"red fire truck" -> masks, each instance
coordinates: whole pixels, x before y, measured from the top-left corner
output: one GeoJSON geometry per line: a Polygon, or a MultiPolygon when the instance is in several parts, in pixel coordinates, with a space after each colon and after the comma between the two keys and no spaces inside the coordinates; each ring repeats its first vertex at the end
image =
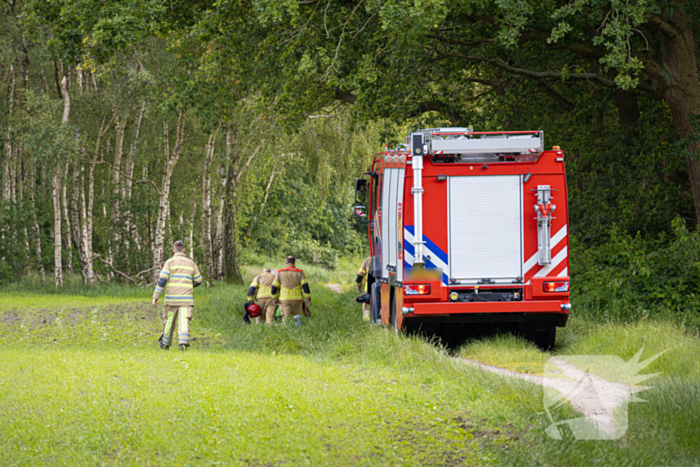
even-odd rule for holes
{"type": "Polygon", "coordinates": [[[371,167],[356,183],[355,215],[368,224],[369,241],[372,258],[369,283],[372,322],[393,327],[397,330],[455,330],[492,325],[509,327],[531,339],[543,349],[554,345],[557,326],[564,327],[569,314],[568,213],[564,157],[558,146],[545,151],[542,131],[503,132],[474,132],[466,128],[422,129],[411,134],[406,143],[377,155],[371,167]]]}

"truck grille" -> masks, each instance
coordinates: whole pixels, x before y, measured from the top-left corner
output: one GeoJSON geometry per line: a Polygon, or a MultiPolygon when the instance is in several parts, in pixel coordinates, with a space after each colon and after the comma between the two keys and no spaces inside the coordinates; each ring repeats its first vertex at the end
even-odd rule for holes
{"type": "Polygon", "coordinates": [[[462,289],[460,290],[451,290],[449,295],[450,301],[457,302],[504,302],[523,301],[523,289],[502,289],[480,290],[478,292],[473,289],[467,290],[462,289]]]}

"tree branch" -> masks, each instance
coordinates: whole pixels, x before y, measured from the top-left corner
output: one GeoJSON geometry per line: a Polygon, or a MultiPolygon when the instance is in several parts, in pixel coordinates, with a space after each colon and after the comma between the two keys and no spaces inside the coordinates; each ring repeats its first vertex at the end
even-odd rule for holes
{"type": "Polygon", "coordinates": [[[544,81],[540,80],[537,84],[541,91],[567,110],[573,110],[575,107],[575,105],[565,98],[550,86],[544,81]]]}
{"type": "MultiPolygon", "coordinates": [[[[546,72],[540,72],[511,66],[499,59],[490,59],[482,57],[472,56],[467,56],[459,54],[452,54],[453,56],[472,61],[478,61],[491,64],[496,67],[512,73],[538,79],[548,79],[577,80],[594,81],[607,87],[616,88],[618,87],[617,83],[613,80],[608,79],[598,74],[592,73],[570,73],[546,72]]],[[[647,91],[652,93],[656,91],[652,85],[645,83],[641,83],[637,85],[637,89],[647,91]]]]}
{"type": "Polygon", "coordinates": [[[345,102],[349,104],[353,104],[356,102],[357,98],[355,95],[348,91],[344,91],[339,89],[336,89],[333,96],[335,100],[339,100],[345,102]]]}
{"type": "MultiPolygon", "coordinates": [[[[154,181],[149,179],[147,180],[134,180],[123,172],[122,172],[120,168],[116,170],[126,179],[130,180],[133,185],[143,184],[147,183],[151,184],[158,194],[159,198],[161,196],[161,192],[154,181]]],[[[108,161],[102,160],[103,161],[91,162],[93,164],[106,164],[113,168],[114,168],[113,164],[109,163],[108,161]]]]}
{"type": "Polygon", "coordinates": [[[452,125],[457,126],[461,120],[459,115],[450,108],[445,104],[441,102],[437,101],[429,101],[422,104],[418,107],[418,112],[436,111],[443,115],[449,119],[452,125]]]}
{"type": "Polygon", "coordinates": [[[660,17],[656,15],[650,15],[648,19],[649,24],[653,25],[654,27],[668,36],[672,38],[680,34],[673,26],[672,26],[666,22],[660,17]]]}
{"type": "Polygon", "coordinates": [[[110,267],[115,273],[124,278],[128,280],[133,282],[134,285],[137,285],[137,281],[131,277],[124,273],[116,269],[112,264],[112,263],[102,258],[100,254],[96,254],[93,256],[93,260],[98,259],[102,262],[110,267]]]}
{"type": "Polygon", "coordinates": [[[337,119],[338,117],[334,115],[325,115],[321,114],[317,115],[308,115],[307,113],[307,118],[312,119],[322,118],[329,119],[337,119]]]}
{"type": "Polygon", "coordinates": [[[257,223],[259,216],[262,214],[267,202],[272,184],[276,174],[276,171],[279,167],[284,156],[285,155],[281,154],[271,172],[268,183],[265,190],[265,195],[258,213],[255,214],[251,223],[246,232],[246,237],[249,239],[257,223]]]}
{"type": "Polygon", "coordinates": [[[518,74],[534,78],[572,79],[577,80],[595,81],[607,87],[617,87],[617,83],[594,73],[573,73],[567,74],[555,72],[540,72],[511,66],[499,59],[489,59],[477,57],[467,57],[471,60],[477,60],[491,64],[497,67],[514,74],[518,74]]]}
{"type": "Polygon", "coordinates": [[[154,181],[149,179],[150,180],[141,180],[135,181],[131,180],[133,185],[144,184],[148,183],[151,184],[156,191],[159,197],[161,196],[161,193],[159,189],[154,181]]]}
{"type": "Polygon", "coordinates": [[[457,45],[465,47],[471,47],[477,45],[485,43],[492,43],[496,41],[493,39],[479,39],[481,40],[466,41],[468,42],[452,39],[434,34],[426,34],[426,37],[434,39],[453,45],[457,45]]]}
{"type": "Polygon", "coordinates": [[[236,175],[236,183],[237,185],[241,177],[248,168],[253,159],[257,154],[266,140],[262,139],[257,145],[245,163],[242,168],[239,169],[236,175]]]}

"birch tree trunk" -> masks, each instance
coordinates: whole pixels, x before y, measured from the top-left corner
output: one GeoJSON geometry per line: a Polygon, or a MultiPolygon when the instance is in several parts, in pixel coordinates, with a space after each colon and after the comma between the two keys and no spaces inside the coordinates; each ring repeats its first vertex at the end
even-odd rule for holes
{"type": "Polygon", "coordinates": [[[53,178],[53,185],[54,223],[54,255],[55,277],[55,286],[58,287],[62,286],[63,282],[62,261],[62,254],[61,217],[60,195],[61,189],[60,176],[57,169],[53,178]]]}
{"type": "Polygon", "coordinates": [[[120,188],[122,159],[123,159],[123,146],[126,127],[128,119],[128,115],[124,115],[123,120],[117,113],[114,109],[115,131],[114,163],[112,169],[112,177],[111,177],[113,201],[110,211],[110,222],[114,227],[112,230],[112,236],[108,250],[108,262],[114,265],[114,251],[120,251],[120,246],[119,244],[121,239],[120,230],[117,226],[121,225],[120,201],[119,197],[121,192],[120,188]]]}
{"type": "Polygon", "coordinates": [[[224,267],[223,242],[223,210],[225,205],[224,200],[224,196],[222,195],[219,208],[217,213],[215,216],[216,222],[213,226],[213,237],[212,242],[213,254],[215,269],[214,267],[215,273],[214,279],[217,280],[224,278],[224,267]]]}
{"type": "MultiPolygon", "coordinates": [[[[93,264],[94,259],[93,246],[93,221],[94,199],[95,171],[95,167],[99,161],[100,149],[102,140],[111,125],[111,121],[105,124],[105,119],[103,119],[95,144],[92,160],[89,165],[87,192],[87,203],[85,197],[85,190],[81,190],[81,232],[83,252],[85,260],[85,278],[90,284],[94,284],[96,279],[93,264]]],[[[81,185],[85,187],[84,178],[84,167],[81,167],[81,185]]]]}
{"type": "MultiPolygon", "coordinates": [[[[27,210],[27,204],[24,197],[24,187],[27,181],[28,171],[27,164],[22,162],[23,158],[21,151],[21,146],[19,146],[17,153],[18,172],[17,185],[17,198],[21,204],[23,210],[27,210]]],[[[29,230],[26,222],[23,222],[23,236],[27,262],[29,263],[32,255],[31,251],[29,230]]],[[[33,210],[33,205],[29,209],[33,210]]]]}
{"type": "Polygon", "coordinates": [[[155,238],[153,251],[154,255],[154,280],[158,277],[162,265],[164,261],[164,248],[166,225],[166,221],[169,215],[169,202],[170,186],[173,172],[180,156],[184,140],[184,109],[180,107],[178,115],[175,144],[171,154],[169,149],[168,134],[168,127],[167,122],[164,122],[164,140],[165,162],[165,171],[163,176],[161,189],[159,195],[159,207],[158,216],[155,233],[155,238]]]}
{"type": "MultiPolygon", "coordinates": [[[[93,249],[93,219],[94,197],[94,183],[95,179],[94,174],[95,168],[95,164],[90,164],[88,180],[88,196],[84,237],[84,253],[86,260],[86,277],[89,283],[94,284],[95,282],[95,277],[93,265],[94,258],[93,249]]],[[[84,198],[82,203],[85,204],[84,198]]]]}
{"type": "MultiPolygon", "coordinates": [[[[71,229],[72,231],[71,221],[68,213],[67,190],[67,183],[61,183],[61,205],[63,224],[62,230],[63,240],[63,249],[66,253],[65,258],[65,262],[68,274],[74,274],[72,252],[71,229]]],[[[67,162],[62,177],[63,180],[68,180],[69,165],[67,162]]]]}
{"type": "MultiPolygon", "coordinates": [[[[4,144],[5,155],[6,159],[3,165],[2,178],[2,200],[5,204],[9,202],[11,198],[12,175],[11,171],[11,167],[13,159],[12,130],[11,122],[7,127],[4,144]]],[[[13,114],[15,87],[15,70],[14,65],[10,65],[10,82],[8,95],[9,103],[9,114],[10,122],[13,114]]]]}
{"type": "Polygon", "coordinates": [[[222,184],[222,193],[218,209],[218,210],[214,216],[217,222],[213,225],[212,245],[213,243],[213,253],[215,268],[215,280],[224,279],[224,259],[223,236],[224,224],[225,192],[229,161],[227,160],[225,165],[220,170],[220,180],[222,184]]]}
{"type": "Polygon", "coordinates": [[[114,110],[115,116],[114,120],[115,122],[115,136],[114,161],[112,169],[112,176],[111,180],[113,187],[113,193],[118,195],[119,191],[120,175],[123,153],[123,147],[124,137],[128,116],[125,116],[123,119],[118,115],[116,110],[114,110]]]}
{"type": "MultiPolygon", "coordinates": [[[[61,168],[57,166],[54,171],[53,184],[54,229],[54,264],[55,286],[58,287],[62,286],[63,282],[62,255],[62,240],[61,197],[62,191],[61,168]]],[[[64,104],[64,108],[62,120],[62,125],[66,127],[70,115],[71,103],[68,91],[68,78],[65,74],[60,84],[64,104]]]]}
{"type": "Polygon", "coordinates": [[[141,243],[138,232],[133,222],[130,203],[133,186],[134,160],[136,156],[138,145],[141,123],[145,112],[146,104],[144,100],[140,109],[136,116],[130,148],[125,169],[125,178],[123,186],[122,198],[124,199],[125,207],[124,215],[127,237],[125,240],[125,245],[128,250],[131,239],[135,240],[134,241],[137,251],[141,251],[141,243]]]}
{"type": "Polygon", "coordinates": [[[192,215],[190,221],[190,225],[189,236],[187,246],[189,250],[190,259],[194,260],[194,248],[195,250],[194,241],[194,232],[195,228],[196,212],[197,205],[195,202],[192,209],[192,215]]]}
{"type": "MultiPolygon", "coordinates": [[[[134,123],[133,133],[125,168],[125,175],[126,175],[123,187],[123,197],[126,201],[131,198],[133,184],[134,162],[137,153],[140,129],[146,106],[146,102],[143,101],[140,109],[136,116],[134,123]]],[[[128,218],[128,213],[126,217],[128,218]]]]}
{"type": "Polygon", "coordinates": [[[78,254],[78,258],[81,272],[85,281],[87,282],[85,257],[84,252],[84,246],[82,245],[83,237],[82,230],[83,232],[84,216],[81,216],[81,208],[80,203],[81,197],[84,203],[83,185],[81,182],[82,163],[74,163],[72,177],[73,178],[71,199],[70,206],[72,239],[78,254]]]}
{"type": "Polygon", "coordinates": [[[212,221],[211,198],[211,185],[209,172],[213,158],[218,130],[218,129],[209,135],[208,142],[206,146],[203,178],[202,199],[203,218],[202,239],[204,254],[204,267],[207,280],[214,280],[214,261],[212,245],[212,221]]]}

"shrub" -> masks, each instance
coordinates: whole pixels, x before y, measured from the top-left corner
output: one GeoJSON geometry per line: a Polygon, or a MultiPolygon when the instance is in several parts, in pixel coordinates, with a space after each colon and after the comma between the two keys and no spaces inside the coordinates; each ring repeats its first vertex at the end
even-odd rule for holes
{"type": "Polygon", "coordinates": [[[292,254],[299,259],[308,263],[320,265],[327,269],[332,270],[336,268],[338,260],[338,252],[331,247],[322,245],[317,241],[308,237],[293,239],[290,243],[292,254]]]}
{"type": "Polygon", "coordinates": [[[683,220],[677,217],[672,223],[673,235],[662,235],[654,239],[645,239],[639,234],[632,236],[623,232],[615,226],[608,230],[607,241],[598,246],[584,249],[573,238],[572,245],[572,277],[574,297],[589,303],[594,303],[602,310],[616,309],[618,317],[629,318],[665,311],[677,314],[695,313],[700,307],[700,233],[688,230],[683,220]]]}

